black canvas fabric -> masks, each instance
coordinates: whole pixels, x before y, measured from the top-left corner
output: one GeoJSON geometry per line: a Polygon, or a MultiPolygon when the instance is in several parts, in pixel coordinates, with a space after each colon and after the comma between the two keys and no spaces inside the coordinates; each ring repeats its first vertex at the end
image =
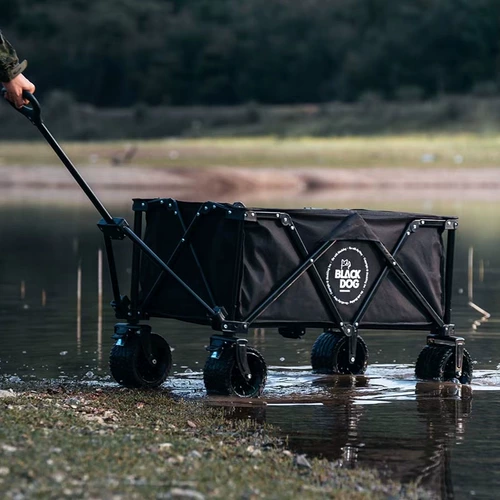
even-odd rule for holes
{"type": "MultiPolygon", "coordinates": [[[[178,275],[180,279],[210,306],[224,306],[230,315],[230,319],[234,317],[234,300],[241,257],[242,220],[227,219],[223,210],[213,211],[197,218],[196,213],[205,206],[199,203],[178,202],[178,210],[186,227],[196,218],[195,226],[188,241],[179,253],[179,257],[168,265],[178,275]],[[204,281],[209,284],[213,298],[212,302],[204,281]]],[[[162,280],[161,284],[146,307],[146,311],[152,316],[169,317],[200,323],[209,323],[209,317],[205,308],[175,279],[167,273],[162,280]]],[[[184,235],[184,229],[174,211],[167,209],[167,205],[148,200],[148,210],[146,214],[146,226],[144,241],[167,265],[172,254],[184,235]]],[[[144,256],[141,263],[141,298],[145,299],[158,278],[161,269],[148,258],[144,256]]]]}
{"type": "MultiPolygon", "coordinates": [[[[246,209],[232,205],[226,205],[205,215],[196,216],[202,204],[178,202],[178,206],[187,227],[193,219],[198,219],[190,240],[214,299],[212,303],[192,252],[186,248],[171,266],[181,279],[211,306],[224,307],[232,320],[245,321],[270,294],[279,289],[305,260],[292,231],[298,234],[310,255],[326,242],[336,242],[316,263],[317,270],[343,320],[350,323],[386,266],[386,261],[380,249],[381,244],[391,253],[411,222],[415,220],[445,220],[450,217],[369,210],[277,209],[246,209]],[[294,229],[282,224],[281,219],[271,215],[284,212],[291,217],[294,229]],[[257,216],[247,219],[243,216],[251,211],[257,216]]],[[[411,234],[396,257],[398,263],[438,315],[443,317],[443,226],[429,228],[421,227],[411,234]]],[[[334,319],[331,309],[313,278],[314,271],[310,268],[253,322],[253,326],[298,324],[313,326],[333,326],[334,319]]],[[[391,270],[375,294],[362,319],[362,326],[375,328],[385,325],[397,327],[431,325],[432,318],[420,302],[401,282],[391,270]]],[[[208,313],[188,292],[171,277],[166,277],[152,299],[145,307],[151,316],[173,317],[193,322],[210,323],[208,313]]],[[[166,263],[184,232],[175,215],[159,203],[149,200],[145,241],[166,263]]],[[[141,273],[141,284],[143,301],[157,278],[160,269],[145,257],[141,273]]]]}

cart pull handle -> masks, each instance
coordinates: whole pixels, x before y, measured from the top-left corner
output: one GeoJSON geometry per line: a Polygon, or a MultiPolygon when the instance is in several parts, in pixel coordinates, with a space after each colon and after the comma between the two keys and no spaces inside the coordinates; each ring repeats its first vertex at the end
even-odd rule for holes
{"type": "MultiPolygon", "coordinates": [[[[25,116],[35,125],[62,162],[105,221],[109,224],[114,224],[113,218],[97,197],[52,135],[43,122],[41,116],[41,106],[35,97],[27,91],[23,91],[23,97],[29,101],[30,105],[23,105],[20,109],[9,102],[16,110],[25,116]]],[[[3,87],[0,92],[5,97],[6,91],[3,87]]]]}
{"type": "MultiPolygon", "coordinates": [[[[23,98],[29,101],[29,105],[24,105],[20,108],[17,108],[12,102],[8,101],[11,106],[31,121],[36,126],[43,123],[41,116],[41,108],[39,102],[29,91],[23,90],[23,98]]],[[[7,93],[6,89],[2,87],[1,92],[3,98],[6,94],[7,93]]]]}

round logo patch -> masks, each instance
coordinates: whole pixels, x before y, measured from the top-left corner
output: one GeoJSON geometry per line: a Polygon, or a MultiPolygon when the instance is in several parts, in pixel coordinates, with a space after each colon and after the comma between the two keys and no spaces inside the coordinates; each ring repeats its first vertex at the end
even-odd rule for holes
{"type": "Polygon", "coordinates": [[[326,273],[326,281],[327,287],[334,300],[341,304],[348,305],[355,303],[363,294],[367,284],[369,275],[369,269],[367,260],[361,251],[355,247],[346,247],[341,249],[334,255],[329,264],[326,273]]]}

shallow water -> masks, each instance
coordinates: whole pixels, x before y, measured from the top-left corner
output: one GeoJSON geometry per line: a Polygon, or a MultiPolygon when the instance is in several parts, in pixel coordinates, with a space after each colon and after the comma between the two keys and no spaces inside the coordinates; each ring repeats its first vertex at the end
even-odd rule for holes
{"type": "MultiPolygon", "coordinates": [[[[413,211],[460,216],[457,240],[453,319],[474,361],[474,380],[470,387],[415,381],[414,362],[425,342],[425,332],[369,332],[362,334],[369,347],[369,367],[364,377],[317,376],[310,372],[310,350],[319,330],[310,329],[301,340],[282,339],[274,330],[251,331],[248,341],[262,353],[269,366],[269,377],[262,399],[238,402],[227,398],[206,398],[201,372],[207,356],[205,349],[212,331],[204,327],[168,320],[151,321],[155,331],[165,336],[173,350],[173,374],[164,387],[184,397],[209,399],[210,404],[227,406],[231,415],[240,418],[254,418],[276,424],[289,439],[290,447],[309,456],[324,456],[348,466],[371,466],[401,481],[418,481],[442,498],[493,498],[500,483],[500,442],[498,418],[500,403],[500,257],[496,246],[500,233],[500,207],[493,201],[450,199],[391,203],[389,195],[365,203],[358,199],[342,202],[343,206],[413,211]],[[492,315],[488,320],[468,303],[472,302],[492,315]]],[[[45,198],[22,203],[6,197],[0,207],[0,316],[2,320],[0,359],[0,386],[7,389],[14,381],[74,380],[113,385],[108,373],[107,362],[115,320],[110,306],[111,292],[108,277],[99,273],[101,236],[95,225],[99,218],[87,202],[68,204],[45,198]]],[[[121,279],[130,278],[130,243],[115,242],[121,279]]],[[[325,206],[339,209],[333,198],[281,201],[282,206],[325,206]]],[[[112,206],[113,215],[131,219],[129,201],[112,206]]]]}

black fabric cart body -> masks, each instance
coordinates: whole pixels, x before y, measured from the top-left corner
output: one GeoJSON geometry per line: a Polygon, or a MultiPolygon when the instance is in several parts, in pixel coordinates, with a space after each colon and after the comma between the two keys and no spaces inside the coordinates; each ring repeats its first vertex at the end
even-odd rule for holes
{"type": "MultiPolygon", "coordinates": [[[[170,199],[135,200],[135,214],[146,213],[147,224],[144,241],[176,274],[212,308],[224,308],[227,327],[222,330],[243,332],[250,327],[273,326],[295,328],[302,326],[337,327],[348,324],[363,328],[421,329],[437,331],[449,322],[449,301],[446,278],[451,279],[451,272],[446,273],[442,235],[445,230],[456,230],[457,219],[415,214],[360,210],[284,209],[258,209],[208,202],[202,204],[181,202],[170,199]]],[[[143,316],[169,317],[196,323],[213,324],[213,319],[190,292],[145,256],[136,271],[140,276],[141,291],[138,307],[143,316]]]]}
{"type": "MultiPolygon", "coordinates": [[[[235,365],[244,377],[251,377],[251,369],[246,362],[246,341],[237,337],[256,327],[276,327],[283,337],[300,338],[308,327],[322,327],[325,331],[313,345],[312,366],[319,373],[363,373],[367,363],[367,348],[358,331],[373,329],[400,330],[423,330],[428,332],[427,343],[417,362],[417,375],[423,378],[456,378],[466,382],[470,380],[471,363],[462,338],[455,337],[451,316],[452,271],[457,219],[453,217],[381,211],[355,210],[247,208],[240,203],[226,204],[208,201],[204,203],[181,202],[170,198],[159,199],[134,199],[135,232],[155,255],[157,260],[136,248],[133,259],[131,305],[127,312],[129,323],[117,325],[117,338],[129,332],[132,323],[152,317],[171,318],[210,326],[222,333],[211,337],[211,358],[222,358],[225,349],[234,351],[235,365]],[[464,355],[467,374],[463,374],[464,355]]],[[[220,392],[217,381],[212,381],[216,388],[212,392],[220,392]]]]}
{"type": "Polygon", "coordinates": [[[427,330],[427,344],[418,356],[415,372],[419,379],[452,380],[469,384],[472,374],[472,363],[462,338],[455,336],[451,316],[452,275],[455,235],[458,224],[456,218],[417,214],[360,210],[296,209],[249,209],[241,204],[179,202],[170,198],[133,200],[134,220],[132,229],[124,218],[113,218],[82,177],[42,121],[40,104],[31,94],[23,92],[30,105],[17,109],[36,126],[102,217],[98,225],[103,234],[114,297],[113,304],[117,318],[124,321],[115,325],[114,337],[116,341],[110,355],[110,370],[116,381],[128,387],[157,387],[165,381],[172,366],[171,348],[164,338],[152,332],[146,321],[152,317],[162,317],[209,325],[219,333],[211,336],[208,358],[204,368],[204,381],[208,393],[229,394],[247,397],[261,395],[268,372],[263,357],[242,338],[251,327],[276,327],[283,337],[300,338],[308,327],[321,327],[325,330],[314,342],[311,355],[312,369],[319,373],[362,374],[367,366],[368,350],[358,331],[372,329],[427,330]],[[129,238],[133,244],[130,297],[121,296],[112,241],[129,238]]]}

